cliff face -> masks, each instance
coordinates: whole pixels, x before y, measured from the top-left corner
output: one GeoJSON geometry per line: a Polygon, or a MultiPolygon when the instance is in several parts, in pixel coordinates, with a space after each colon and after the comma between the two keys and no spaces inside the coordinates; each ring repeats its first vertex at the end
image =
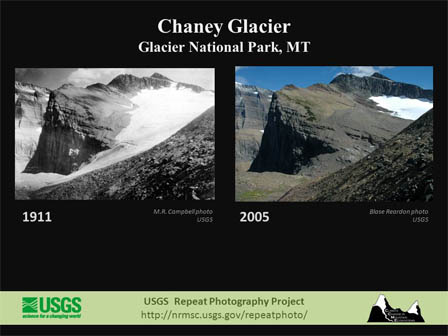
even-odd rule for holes
{"type": "Polygon", "coordinates": [[[404,96],[410,98],[415,98],[433,100],[433,91],[424,89],[415,85],[393,81],[385,76],[378,73],[376,73],[371,76],[359,77],[349,74],[343,74],[338,76],[331,81],[330,85],[332,85],[342,92],[356,94],[364,97],[379,96],[385,95],[388,96],[404,96]]]}
{"type": "Polygon", "coordinates": [[[235,83],[235,143],[236,161],[252,161],[257,155],[261,141],[262,135],[267,122],[267,116],[273,92],[269,90],[254,86],[235,83]]]}
{"type": "Polygon", "coordinates": [[[45,113],[50,91],[48,89],[27,83],[15,82],[15,167],[16,173],[22,172],[26,165],[33,155],[37,147],[38,140],[43,126],[43,117],[45,113]]]}
{"type": "Polygon", "coordinates": [[[308,176],[321,176],[342,168],[357,161],[377,148],[383,143],[409,124],[409,120],[392,117],[389,113],[379,112],[373,103],[363,100],[358,100],[340,91],[333,86],[319,84],[306,89],[298,88],[292,85],[287,86],[273,95],[267,122],[258,155],[252,163],[250,170],[255,172],[274,171],[290,174],[300,174],[308,176]]]}
{"type": "Polygon", "coordinates": [[[246,85],[239,83],[235,83],[235,129],[242,129],[246,128],[251,129],[263,130],[266,125],[269,108],[273,92],[270,90],[250,85],[246,85]]]}
{"type": "Polygon", "coordinates": [[[433,173],[433,110],[430,110],[378,149],[358,162],[346,168],[336,172],[321,180],[291,189],[279,200],[284,201],[392,201],[396,202],[429,201],[433,199],[434,186],[433,173]]]}
{"type": "Polygon", "coordinates": [[[129,122],[129,116],[126,112],[132,109],[133,105],[127,98],[115,91],[99,90],[95,87],[86,89],[74,87],[70,85],[65,85],[57,90],[51,92],[44,116],[42,131],[37,148],[32,158],[26,166],[25,173],[51,172],[67,175],[76,170],[93,155],[111,147],[114,142],[114,138],[129,122]]]}
{"type": "Polygon", "coordinates": [[[215,175],[215,153],[214,108],[210,108],[175,134],[163,142],[149,150],[107,167],[80,176],[70,181],[39,190],[33,194],[31,198],[46,199],[126,199],[191,200],[203,200],[214,199],[215,175]]]}

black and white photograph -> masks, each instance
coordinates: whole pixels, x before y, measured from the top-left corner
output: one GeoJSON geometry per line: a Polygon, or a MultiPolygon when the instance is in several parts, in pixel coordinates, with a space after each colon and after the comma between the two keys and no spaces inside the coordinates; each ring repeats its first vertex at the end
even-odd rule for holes
{"type": "Polygon", "coordinates": [[[236,186],[235,197],[237,201],[324,202],[328,201],[351,202],[392,201],[399,202],[432,201],[434,188],[433,167],[433,67],[379,66],[317,67],[237,67],[235,87],[235,146],[236,186]]]}
{"type": "Polygon", "coordinates": [[[213,200],[215,185],[214,69],[207,68],[201,69],[97,68],[15,68],[15,199],[87,200],[127,199],[138,200],[213,200]]]}

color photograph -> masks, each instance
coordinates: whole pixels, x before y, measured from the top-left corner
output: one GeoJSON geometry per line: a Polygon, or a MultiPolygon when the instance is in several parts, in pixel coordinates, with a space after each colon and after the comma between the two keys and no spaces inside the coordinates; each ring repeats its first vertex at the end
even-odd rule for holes
{"type": "Polygon", "coordinates": [[[433,199],[434,184],[433,173],[433,67],[367,66],[317,67],[236,67],[235,98],[235,131],[236,201],[327,202],[365,202],[384,201],[407,202],[418,201],[427,202],[433,199]]]}

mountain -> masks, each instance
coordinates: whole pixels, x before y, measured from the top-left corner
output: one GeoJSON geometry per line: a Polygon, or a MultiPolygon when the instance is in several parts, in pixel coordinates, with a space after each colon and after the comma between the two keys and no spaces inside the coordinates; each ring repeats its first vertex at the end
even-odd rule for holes
{"type": "Polygon", "coordinates": [[[235,155],[237,161],[253,161],[258,152],[264,128],[266,125],[269,108],[273,92],[270,90],[250,85],[246,85],[236,82],[235,85],[235,155]]]}
{"type": "Polygon", "coordinates": [[[432,201],[434,191],[433,166],[433,110],[431,109],[401,132],[361,160],[322,179],[306,184],[294,187],[283,196],[279,201],[391,201],[398,202],[421,201],[432,201]]]}
{"type": "Polygon", "coordinates": [[[197,86],[173,81],[155,72],[151,77],[140,78],[129,74],[119,75],[107,85],[99,83],[82,88],[71,85],[64,85],[51,92],[44,116],[44,122],[36,151],[23,172],[34,174],[42,172],[68,175],[80,170],[96,169],[131,156],[155,145],[174,133],[206,109],[214,104],[214,94],[197,86]]]}
{"type": "Polygon", "coordinates": [[[250,171],[255,172],[273,171],[289,174],[298,174],[314,177],[322,176],[345,167],[363,158],[408,125],[412,121],[392,116],[390,112],[380,108],[372,101],[345,93],[332,85],[316,84],[306,88],[299,88],[292,85],[288,85],[273,94],[268,116],[268,121],[264,131],[259,152],[250,167],[250,171]]]}
{"type": "Polygon", "coordinates": [[[126,199],[191,200],[205,200],[214,199],[215,153],[214,144],[215,140],[214,113],[214,108],[210,108],[166,140],[150,149],[125,160],[118,162],[107,167],[84,174],[69,181],[41,189],[32,194],[30,198],[43,199],[126,199]]]}
{"type": "Polygon", "coordinates": [[[47,172],[63,174],[67,175],[79,169],[81,165],[97,153],[112,147],[115,137],[130,123],[130,114],[124,113],[131,110],[135,107],[129,99],[115,91],[102,91],[75,87],[71,85],[65,85],[56,90],[51,92],[44,116],[44,122],[36,151],[24,170],[25,173],[32,173],[47,172]]]}
{"type": "Polygon", "coordinates": [[[370,76],[360,77],[350,74],[342,74],[334,78],[329,84],[336,88],[341,92],[359,95],[359,96],[368,98],[374,96],[395,96],[399,97],[402,96],[412,98],[433,100],[433,91],[425,89],[415,85],[406,83],[396,82],[379,73],[375,73],[370,76]]]}
{"type": "Polygon", "coordinates": [[[15,84],[15,167],[16,173],[20,173],[34,154],[36,148],[43,124],[43,118],[49,98],[50,90],[36,85],[16,81],[15,84]]]}
{"type": "Polygon", "coordinates": [[[137,91],[145,89],[159,89],[173,86],[177,89],[181,89],[186,88],[190,89],[197,93],[200,93],[206,90],[199,86],[195,85],[172,81],[171,79],[158,73],[155,73],[149,77],[144,77],[140,78],[133,75],[127,74],[123,74],[119,75],[110,82],[107,86],[110,88],[116,88],[119,92],[127,94],[136,92],[137,91]]]}
{"type": "Polygon", "coordinates": [[[384,295],[380,295],[376,303],[372,307],[368,322],[425,322],[421,314],[421,311],[417,301],[413,304],[407,312],[404,312],[400,309],[395,309],[391,307],[384,295]]]}

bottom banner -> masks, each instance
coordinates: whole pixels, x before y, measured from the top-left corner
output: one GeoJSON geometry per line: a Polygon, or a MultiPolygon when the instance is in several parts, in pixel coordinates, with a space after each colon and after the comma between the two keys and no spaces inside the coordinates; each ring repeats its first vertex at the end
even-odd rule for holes
{"type": "Polygon", "coordinates": [[[402,292],[283,292],[220,292],[76,292],[9,292],[0,292],[0,323],[4,325],[326,325],[409,324],[448,325],[448,292],[424,291],[402,292]]]}

